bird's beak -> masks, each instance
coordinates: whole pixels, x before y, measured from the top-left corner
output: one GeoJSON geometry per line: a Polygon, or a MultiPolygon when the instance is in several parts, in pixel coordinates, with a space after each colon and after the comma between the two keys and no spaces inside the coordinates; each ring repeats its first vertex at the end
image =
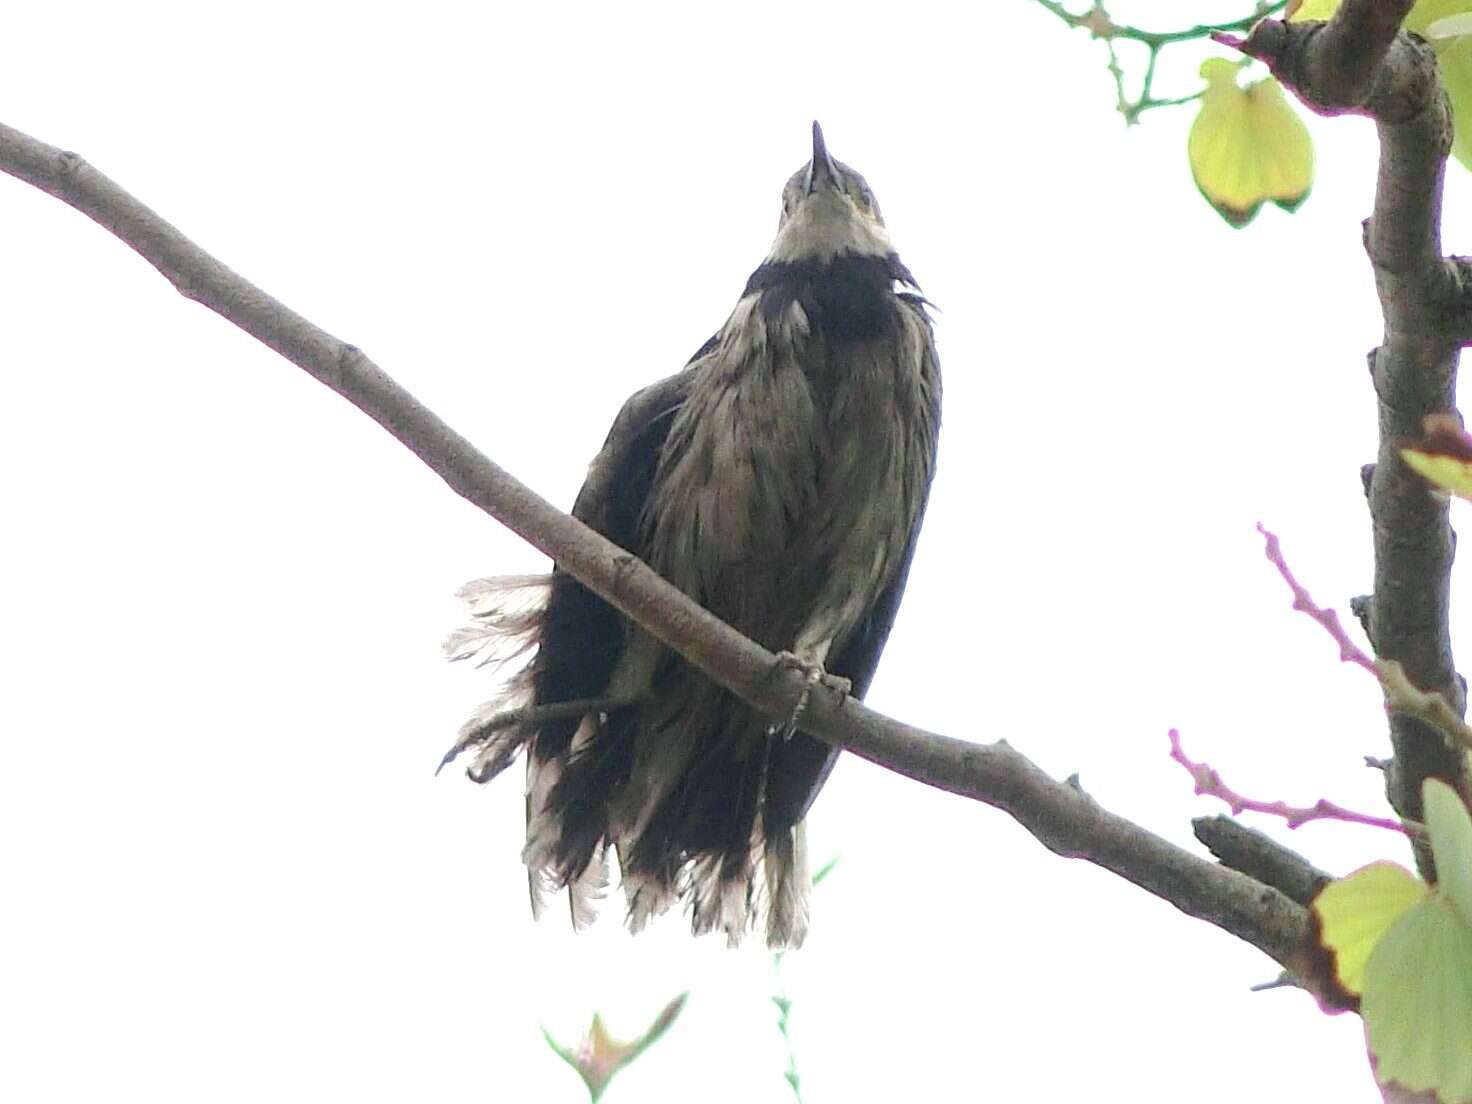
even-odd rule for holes
{"type": "Polygon", "coordinates": [[[837,177],[837,170],[827,150],[826,144],[820,124],[815,120],[812,127],[813,148],[812,155],[804,180],[804,195],[810,195],[819,183],[833,184],[837,177]]]}

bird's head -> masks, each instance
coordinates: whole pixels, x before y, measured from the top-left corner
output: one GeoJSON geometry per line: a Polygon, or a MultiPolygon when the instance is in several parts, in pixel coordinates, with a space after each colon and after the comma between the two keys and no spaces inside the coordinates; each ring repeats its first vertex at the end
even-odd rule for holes
{"type": "Polygon", "coordinates": [[[860,173],[830,157],[820,125],[815,121],[812,128],[813,147],[811,160],[789,179],[783,193],[783,205],[778,234],[767,259],[772,262],[827,261],[842,253],[887,257],[894,251],[872,191],[860,173]]]}

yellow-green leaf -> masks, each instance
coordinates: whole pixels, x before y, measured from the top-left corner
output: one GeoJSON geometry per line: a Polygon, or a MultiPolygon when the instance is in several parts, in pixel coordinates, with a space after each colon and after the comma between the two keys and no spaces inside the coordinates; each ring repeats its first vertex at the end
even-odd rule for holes
{"type": "Polygon", "coordinates": [[[1428,25],[1422,36],[1434,43],[1472,34],[1472,12],[1462,12],[1438,20],[1428,25]]]}
{"type": "MultiPolygon", "coordinates": [[[[1435,860],[1439,891],[1449,898],[1465,923],[1472,925],[1472,815],[1453,788],[1439,779],[1429,778],[1423,782],[1423,809],[1435,860]]],[[[1472,1035],[1468,1035],[1468,1045],[1472,1048],[1472,1035]]]]}
{"type": "Polygon", "coordinates": [[[1455,495],[1466,498],[1472,497],[1472,463],[1452,456],[1430,453],[1405,447],[1401,452],[1401,457],[1410,468],[1438,487],[1455,495]]]}
{"type": "Polygon", "coordinates": [[[1360,1010],[1377,1079],[1382,1084],[1396,1084],[1412,1093],[1431,1093],[1439,1104],[1472,1104],[1472,930],[1448,898],[1439,893],[1408,909],[1380,939],[1366,967],[1360,1010]]]}
{"type": "Polygon", "coordinates": [[[1472,37],[1462,36],[1434,43],[1443,86],[1449,97],[1453,119],[1453,154],[1464,167],[1472,168],[1472,37]]]}
{"type": "Polygon", "coordinates": [[[1407,31],[1429,38],[1428,31],[1433,24],[1446,19],[1472,10],[1472,0],[1418,0],[1408,15],[1403,25],[1407,31]]]}
{"type": "Polygon", "coordinates": [[[1440,23],[1455,27],[1456,18],[1472,12],[1472,0],[1419,0],[1408,15],[1404,25],[1407,30],[1430,39],[1436,53],[1442,82],[1451,102],[1454,130],[1452,154],[1466,167],[1472,168],[1472,39],[1464,36],[1433,37],[1434,25],[1440,23]],[[1468,125],[1463,125],[1457,120],[1466,120],[1468,125]]]}
{"type": "Polygon", "coordinates": [[[1465,431],[1455,415],[1443,413],[1427,415],[1423,422],[1422,435],[1420,440],[1399,450],[1402,460],[1412,469],[1443,491],[1465,498],[1472,498],[1472,436],[1465,431]]]}
{"type": "Polygon", "coordinates": [[[1238,84],[1239,65],[1223,58],[1211,58],[1202,63],[1201,75],[1208,83],[1188,139],[1188,155],[1196,184],[1207,200],[1232,225],[1239,228],[1250,222],[1265,201],[1292,211],[1307,195],[1313,179],[1313,149],[1307,128],[1283,94],[1281,86],[1271,76],[1244,86],[1238,84]]]}
{"type": "MultiPolygon", "coordinates": [[[[1425,36],[1428,28],[1433,24],[1448,17],[1472,10],[1472,0],[1418,0],[1406,17],[1403,26],[1407,31],[1425,36]]],[[[1340,5],[1341,0],[1304,0],[1299,5],[1290,5],[1289,21],[1295,22],[1310,21],[1328,21],[1340,5]]]]}
{"type": "Polygon", "coordinates": [[[1317,21],[1327,21],[1333,14],[1339,5],[1340,0],[1304,0],[1300,3],[1294,4],[1290,1],[1288,19],[1295,22],[1312,20],[1317,21]]]}
{"type": "Polygon", "coordinates": [[[1319,922],[1321,942],[1333,955],[1336,975],[1341,985],[1352,995],[1363,993],[1365,967],[1376,945],[1388,929],[1411,907],[1424,899],[1428,891],[1425,884],[1400,866],[1390,862],[1377,862],[1327,884],[1313,902],[1313,911],[1319,922]]]}

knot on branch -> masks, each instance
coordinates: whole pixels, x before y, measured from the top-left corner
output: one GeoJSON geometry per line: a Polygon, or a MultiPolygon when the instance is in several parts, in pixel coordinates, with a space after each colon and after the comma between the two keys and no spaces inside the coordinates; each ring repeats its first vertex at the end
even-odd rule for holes
{"type": "Polygon", "coordinates": [[[1450,150],[1450,112],[1437,76],[1435,55],[1430,46],[1418,37],[1400,32],[1396,10],[1410,6],[1403,3],[1378,4],[1360,0],[1346,0],[1332,21],[1292,23],[1263,19],[1240,44],[1241,51],[1264,64],[1314,112],[1325,115],[1352,113],[1370,116],[1385,124],[1400,125],[1420,119],[1428,110],[1439,113],[1438,125],[1445,133],[1444,153],[1450,150]]]}
{"type": "Polygon", "coordinates": [[[1316,868],[1301,856],[1258,831],[1250,828],[1225,815],[1196,817],[1192,822],[1194,834],[1220,862],[1280,891],[1299,904],[1308,907],[1330,878],[1328,874],[1316,868]]]}
{"type": "Polygon", "coordinates": [[[1439,76],[1436,55],[1431,45],[1418,36],[1402,34],[1393,45],[1392,53],[1401,56],[1398,71],[1387,64],[1383,69],[1384,74],[1400,74],[1400,84],[1391,83],[1385,90],[1383,103],[1378,97],[1372,104],[1377,118],[1392,124],[1410,122],[1429,112],[1434,113],[1440,132],[1440,152],[1442,157],[1449,156],[1452,146],[1453,132],[1450,102],[1439,76]]]}

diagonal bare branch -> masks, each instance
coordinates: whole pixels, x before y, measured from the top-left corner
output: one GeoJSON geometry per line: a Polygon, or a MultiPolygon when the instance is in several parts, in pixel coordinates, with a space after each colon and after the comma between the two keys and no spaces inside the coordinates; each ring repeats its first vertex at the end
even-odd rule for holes
{"type": "Polygon", "coordinates": [[[1329,1004],[1335,1000],[1332,978],[1313,949],[1307,910],[1278,891],[1234,870],[1204,860],[1099,806],[1078,787],[1055,781],[1004,741],[980,745],[924,731],[883,716],[821,684],[810,689],[806,677],[718,620],[635,558],[543,500],[480,452],[401,387],[359,350],[327,334],[214,259],[143,204],[82,160],[0,124],[0,168],[64,201],[108,229],[157,268],[182,294],[217,312],[327,385],[384,427],[462,496],[539,548],[585,584],[719,682],[774,718],[788,717],[806,687],[811,690],[803,729],[911,778],[1004,809],[1053,852],[1093,862],[1133,882],[1190,915],[1209,921],[1263,950],[1329,1004]]]}

